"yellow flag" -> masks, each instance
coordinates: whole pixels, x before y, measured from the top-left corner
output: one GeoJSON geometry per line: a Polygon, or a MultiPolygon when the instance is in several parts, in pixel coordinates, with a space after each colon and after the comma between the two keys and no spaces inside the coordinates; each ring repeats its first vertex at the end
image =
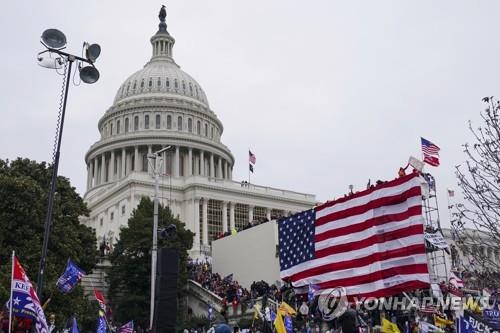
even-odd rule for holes
{"type": "Polygon", "coordinates": [[[233,235],[236,235],[237,233],[236,229],[234,227],[231,231],[232,236],[233,235]]]}
{"type": "Polygon", "coordinates": [[[448,320],[439,316],[434,316],[434,318],[436,326],[443,327],[444,327],[455,324],[454,323],[454,321],[450,320],[448,320]]]}
{"type": "Polygon", "coordinates": [[[276,329],[276,333],[286,333],[286,329],[284,324],[282,311],[280,310],[279,310],[276,315],[276,318],[274,322],[274,325],[276,329]]]}
{"type": "Polygon", "coordinates": [[[295,309],[285,302],[282,302],[279,307],[278,312],[282,312],[282,315],[286,315],[287,314],[291,316],[297,315],[295,309]]]}
{"type": "Polygon", "coordinates": [[[254,306],[254,314],[253,319],[259,319],[261,315],[260,313],[261,307],[261,305],[257,303],[254,306]]]}
{"type": "Polygon", "coordinates": [[[397,325],[388,320],[384,318],[382,318],[382,328],[381,332],[384,333],[400,333],[400,331],[397,325]]]}

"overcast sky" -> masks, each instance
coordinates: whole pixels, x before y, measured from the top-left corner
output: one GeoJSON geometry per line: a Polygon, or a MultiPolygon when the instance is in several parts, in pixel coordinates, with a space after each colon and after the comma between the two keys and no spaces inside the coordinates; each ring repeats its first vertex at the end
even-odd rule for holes
{"type": "MultiPolygon", "coordinates": [[[[425,167],[436,176],[441,206],[441,219],[447,225],[446,188],[457,188],[453,167],[465,160],[461,145],[472,138],[466,125],[469,118],[478,125],[479,113],[485,106],[481,101],[482,97],[498,94],[500,90],[499,1],[296,1],[172,0],[166,3],[168,31],[175,37],[174,58],[184,71],[192,75],[206,91],[211,107],[225,125],[222,140],[232,151],[236,159],[234,180],[247,179],[247,151],[250,147],[258,159],[252,179],[254,183],[316,194],[319,202],[343,195],[352,183],[356,189],[363,189],[369,179],[393,179],[411,154],[420,158],[420,135],[441,147],[441,167],[425,167]]],[[[79,54],[83,41],[100,43],[103,54],[96,64],[102,76],[95,85],[70,86],[59,172],[69,178],[80,194],[84,195],[86,180],[84,155],[91,144],[98,140],[97,121],[110,106],[121,83],[149,60],[151,53],[149,39],[157,30],[157,14],[162,3],[155,1],[45,1],[11,1],[4,4],[0,21],[3,38],[0,56],[1,89],[0,158],[26,157],[40,161],[50,161],[62,78],[53,71],[37,66],[36,54],[43,49],[38,39],[45,28],[58,28],[67,35],[68,51],[79,54]]]]}

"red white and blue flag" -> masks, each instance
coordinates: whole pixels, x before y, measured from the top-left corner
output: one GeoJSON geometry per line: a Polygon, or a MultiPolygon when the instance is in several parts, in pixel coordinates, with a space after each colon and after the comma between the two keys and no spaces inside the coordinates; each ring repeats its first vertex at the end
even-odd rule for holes
{"type": "Polygon", "coordinates": [[[255,154],[253,154],[249,149],[249,161],[251,164],[255,164],[256,162],[256,158],[255,154]]]}
{"type": "Polygon", "coordinates": [[[133,321],[130,321],[119,328],[118,333],[133,333],[134,328],[134,324],[133,321]]]}
{"type": "Polygon", "coordinates": [[[386,297],[405,291],[429,287],[429,278],[423,228],[421,185],[422,180],[416,172],[364,191],[319,206],[283,219],[278,222],[280,257],[280,275],[283,280],[291,281],[294,288],[305,288],[315,284],[322,293],[338,287],[345,287],[347,298],[359,297],[386,297]]]}
{"type": "Polygon", "coordinates": [[[421,146],[424,159],[423,161],[428,164],[432,166],[439,166],[440,162],[439,161],[439,154],[440,148],[436,145],[428,140],[425,139],[421,137],[421,146]]]}
{"type": "Polygon", "coordinates": [[[8,304],[12,303],[12,315],[15,316],[31,319],[35,322],[36,332],[40,333],[44,333],[48,332],[48,327],[43,309],[41,305],[36,292],[33,286],[16,256],[13,256],[13,276],[11,287],[11,300],[8,304]]]}

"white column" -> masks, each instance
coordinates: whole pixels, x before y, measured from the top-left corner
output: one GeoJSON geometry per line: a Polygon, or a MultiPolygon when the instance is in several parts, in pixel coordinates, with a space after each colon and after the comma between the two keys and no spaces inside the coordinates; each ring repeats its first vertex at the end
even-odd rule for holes
{"type": "Polygon", "coordinates": [[[105,178],[106,174],[106,161],[105,154],[104,152],[101,156],[101,184],[104,184],[106,180],[105,178]]]}
{"type": "Polygon", "coordinates": [[[130,153],[126,154],[126,169],[127,174],[130,174],[132,171],[132,154],[130,153]]]}
{"type": "Polygon", "coordinates": [[[94,161],[94,166],[93,177],[94,181],[93,182],[93,186],[95,186],[99,183],[98,180],[99,176],[98,171],[98,160],[96,156],[93,161],[94,161]]]}
{"type": "MultiPolygon", "coordinates": [[[[166,164],[167,162],[166,156],[167,152],[165,150],[162,154],[162,159],[163,163],[162,164],[161,173],[166,174],[167,170],[166,164]]],[[[162,147],[163,148],[165,148],[164,144],[162,147]]]]}
{"type": "Polygon", "coordinates": [[[220,156],[218,157],[217,168],[217,177],[219,178],[223,178],[222,171],[222,160],[220,156]]]}
{"type": "Polygon", "coordinates": [[[199,156],[195,154],[193,156],[193,164],[194,162],[193,173],[195,175],[199,175],[199,156]]]}
{"type": "Polygon", "coordinates": [[[230,202],[229,204],[230,210],[230,230],[233,231],[231,230],[235,229],[235,204],[234,202],[230,202]]]}
{"type": "Polygon", "coordinates": [[[253,220],[253,216],[254,206],[253,205],[249,205],[248,207],[249,211],[249,215],[248,213],[249,218],[249,222],[253,222],[254,218],[253,220]]]}
{"type": "Polygon", "coordinates": [[[90,171],[91,167],[90,169],[90,161],[87,165],[87,181],[86,190],[88,191],[90,187],[90,178],[91,180],[90,175],[91,177],[90,171]]]}
{"type": "Polygon", "coordinates": [[[192,148],[189,148],[188,153],[188,171],[187,176],[192,176],[193,174],[193,159],[192,148]]]}
{"type": "Polygon", "coordinates": [[[207,198],[203,198],[202,209],[202,213],[203,233],[203,245],[208,245],[208,220],[207,222],[208,216],[208,200],[207,198]]]}
{"type": "Polygon", "coordinates": [[[135,146],[134,149],[134,171],[136,172],[140,171],[139,153],[139,146],[135,146]]]}
{"type": "Polygon", "coordinates": [[[125,177],[126,175],[126,149],[124,148],[122,148],[121,163],[121,168],[122,172],[121,177],[125,177]]]}
{"type": "Polygon", "coordinates": [[[179,171],[180,161],[180,147],[178,146],[174,147],[176,148],[174,162],[174,177],[179,177],[180,173],[179,171]]]}
{"type": "Polygon", "coordinates": [[[200,153],[200,174],[201,176],[205,176],[205,165],[204,152],[203,149],[200,153]]]}
{"type": "Polygon", "coordinates": [[[212,152],[210,155],[210,177],[215,177],[215,173],[214,160],[214,156],[212,152]]]}
{"type": "Polygon", "coordinates": [[[266,210],[266,216],[268,221],[271,221],[271,208],[268,207],[266,210]]]}
{"type": "Polygon", "coordinates": [[[227,209],[228,203],[225,201],[223,201],[222,204],[222,215],[223,231],[225,234],[228,230],[228,226],[227,213],[227,209]]]}
{"type": "Polygon", "coordinates": [[[228,167],[229,171],[228,169],[229,173],[229,180],[232,180],[232,165],[231,165],[228,167]]]}
{"type": "Polygon", "coordinates": [[[224,160],[224,177],[225,179],[229,179],[228,174],[228,164],[227,160],[224,160]]]}
{"type": "MultiPolygon", "coordinates": [[[[147,171],[150,175],[153,171],[152,168],[152,164],[150,162],[148,158],[147,159],[147,171]]],[[[147,157],[152,154],[152,145],[148,145],[148,155],[147,157]]]]}
{"type": "Polygon", "coordinates": [[[109,177],[109,181],[114,181],[115,179],[114,168],[115,170],[115,153],[113,149],[111,152],[110,169],[109,177]]]}
{"type": "Polygon", "coordinates": [[[194,240],[194,244],[193,248],[199,247],[200,243],[200,214],[199,209],[200,199],[196,198],[192,201],[194,201],[194,206],[193,208],[194,212],[193,216],[194,224],[194,234],[195,232],[194,240]]]}

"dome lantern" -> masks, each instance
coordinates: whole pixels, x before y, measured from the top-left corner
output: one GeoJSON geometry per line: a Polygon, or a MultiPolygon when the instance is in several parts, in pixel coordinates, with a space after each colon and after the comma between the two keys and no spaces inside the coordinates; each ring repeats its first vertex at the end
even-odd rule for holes
{"type": "Polygon", "coordinates": [[[166,17],[166,12],[165,7],[163,4],[158,16],[160,20],[158,32],[151,38],[152,49],[152,61],[157,60],[164,60],[173,61],[172,54],[173,46],[175,43],[175,39],[169,34],[167,30],[166,17]]]}

